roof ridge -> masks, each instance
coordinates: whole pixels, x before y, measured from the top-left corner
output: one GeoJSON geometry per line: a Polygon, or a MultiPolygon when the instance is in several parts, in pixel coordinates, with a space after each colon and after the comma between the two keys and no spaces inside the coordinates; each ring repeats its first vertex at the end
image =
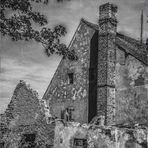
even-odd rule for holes
{"type": "Polygon", "coordinates": [[[96,24],[90,22],[83,18],[82,17],[80,22],[82,22],[94,29],[97,30],[99,30],[99,26],[96,24]]]}
{"type": "Polygon", "coordinates": [[[128,36],[121,33],[117,32],[117,36],[121,37],[121,38],[126,40],[127,39],[128,39],[134,43],[144,48],[146,48],[146,44],[144,43],[140,44],[142,43],[138,40],[134,38],[128,36]]]}
{"type": "MultiPolygon", "coordinates": [[[[146,48],[146,44],[144,43],[140,44],[142,43],[138,40],[134,38],[128,36],[124,34],[117,32],[117,36],[119,36],[124,39],[127,39],[139,46],[144,47],[142,48],[146,48]]],[[[94,29],[97,30],[99,30],[99,26],[97,24],[87,21],[84,17],[83,19],[82,17],[80,22],[82,22],[94,29]]]]}

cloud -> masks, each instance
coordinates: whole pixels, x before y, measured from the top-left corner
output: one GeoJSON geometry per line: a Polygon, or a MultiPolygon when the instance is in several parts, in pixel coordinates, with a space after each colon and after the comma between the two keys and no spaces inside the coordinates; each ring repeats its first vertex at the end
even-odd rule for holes
{"type": "MultiPolygon", "coordinates": [[[[55,60],[56,58],[55,62],[49,63],[46,62],[44,63],[45,65],[37,63],[36,64],[31,61],[22,61],[19,59],[15,59],[11,57],[7,56],[8,57],[3,57],[2,64],[2,68],[5,70],[3,71],[5,72],[1,73],[0,82],[1,80],[0,87],[0,99],[3,98],[8,101],[11,97],[13,93],[14,89],[19,81],[20,80],[24,80],[31,85],[32,88],[38,91],[40,99],[42,97],[49,83],[60,60],[61,59],[57,56],[53,57],[55,60]]],[[[1,103],[0,106],[1,108],[1,103]]]]}
{"type": "Polygon", "coordinates": [[[67,2],[66,8],[70,10],[71,11],[77,11],[78,9],[82,9],[84,7],[84,3],[82,3],[82,0],[74,0],[70,1],[68,4],[67,2]]]}

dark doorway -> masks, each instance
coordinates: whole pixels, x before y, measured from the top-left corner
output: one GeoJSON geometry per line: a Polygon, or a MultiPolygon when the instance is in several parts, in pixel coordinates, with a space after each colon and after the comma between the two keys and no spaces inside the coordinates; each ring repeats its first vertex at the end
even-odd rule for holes
{"type": "Polygon", "coordinates": [[[5,143],[4,142],[0,142],[0,148],[5,148],[5,143]]]}
{"type": "Polygon", "coordinates": [[[93,118],[94,117],[97,115],[97,73],[98,57],[98,31],[96,31],[93,36],[90,42],[90,59],[89,76],[89,91],[88,108],[88,122],[90,122],[93,118]]]}
{"type": "Polygon", "coordinates": [[[20,143],[22,143],[20,145],[22,146],[19,148],[35,148],[36,144],[35,145],[36,134],[32,133],[34,134],[23,134],[22,138],[20,143]]]}

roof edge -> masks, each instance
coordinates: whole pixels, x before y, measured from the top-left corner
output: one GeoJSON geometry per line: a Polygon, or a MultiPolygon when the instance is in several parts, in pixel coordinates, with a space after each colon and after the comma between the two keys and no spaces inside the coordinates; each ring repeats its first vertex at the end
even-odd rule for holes
{"type": "Polygon", "coordinates": [[[99,26],[96,24],[92,23],[88,21],[83,18],[81,18],[80,23],[82,22],[89,26],[90,27],[96,30],[99,30],[99,26]]]}
{"type": "MultiPolygon", "coordinates": [[[[55,71],[53,76],[44,94],[43,95],[42,99],[45,100],[46,100],[46,96],[48,91],[49,90],[52,83],[58,71],[58,70],[64,59],[64,58],[63,56],[57,67],[56,71],[55,71]]],[[[78,27],[77,27],[75,32],[68,46],[69,49],[70,47],[71,46],[77,31],[78,31],[81,24],[81,22],[80,20],[78,27]]]]}
{"type": "Polygon", "coordinates": [[[136,44],[146,49],[146,47],[147,47],[145,43],[142,43],[138,40],[134,38],[128,36],[121,33],[117,32],[117,36],[123,39],[127,39],[126,40],[128,39],[134,41],[132,42],[136,42],[136,44]]]}

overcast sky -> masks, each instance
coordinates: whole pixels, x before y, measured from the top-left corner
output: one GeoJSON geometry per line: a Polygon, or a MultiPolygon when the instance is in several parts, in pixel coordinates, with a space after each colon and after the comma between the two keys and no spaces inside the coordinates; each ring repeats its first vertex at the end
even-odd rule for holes
{"type": "MultiPolygon", "coordinates": [[[[19,80],[24,80],[31,85],[32,88],[38,91],[40,99],[42,97],[57,67],[61,57],[57,56],[53,56],[49,58],[44,54],[42,46],[36,43],[32,42],[13,42],[8,38],[1,37],[0,44],[1,69],[0,78],[0,113],[2,113],[5,109],[10,100],[14,90],[19,80]]],[[[60,23],[60,24],[64,24],[67,28],[68,33],[62,41],[68,45],[79,23],[81,18],[85,18],[86,20],[97,24],[98,19],[99,5],[108,2],[112,2],[118,5],[118,21],[119,19],[118,27],[118,31],[135,38],[138,39],[140,35],[140,20],[141,10],[144,9],[144,38],[148,37],[148,24],[146,24],[146,17],[148,14],[148,0],[71,0],[66,2],[58,3],[53,0],[49,0],[49,4],[46,6],[35,6],[38,10],[47,15],[49,23],[48,26],[50,27],[60,23]]]]}

